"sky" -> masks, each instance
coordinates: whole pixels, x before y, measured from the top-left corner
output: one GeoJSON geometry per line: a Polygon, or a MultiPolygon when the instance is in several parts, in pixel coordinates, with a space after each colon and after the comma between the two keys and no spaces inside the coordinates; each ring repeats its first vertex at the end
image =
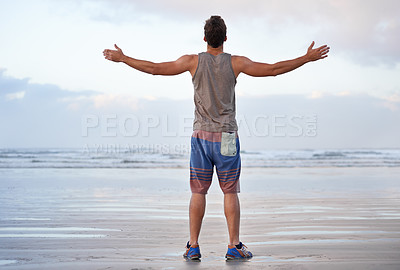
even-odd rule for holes
{"type": "Polygon", "coordinates": [[[116,0],[82,1],[72,0],[0,1],[0,35],[2,39],[0,46],[0,147],[81,147],[85,145],[162,144],[185,144],[190,137],[191,119],[193,115],[193,88],[189,72],[173,77],[154,76],[138,72],[120,63],[112,63],[103,58],[102,51],[116,43],[126,54],[135,58],[158,62],[175,60],[182,55],[196,53],[207,50],[203,35],[204,21],[213,14],[222,15],[227,25],[227,41],[224,46],[225,51],[235,55],[244,55],[255,61],[273,63],[302,56],[311,42],[315,41],[317,46],[328,44],[331,48],[328,58],[308,64],[290,73],[275,77],[255,78],[239,75],[236,91],[240,135],[244,149],[300,148],[400,148],[400,139],[400,22],[398,1],[339,1],[177,1],[138,1],[116,0]]]}

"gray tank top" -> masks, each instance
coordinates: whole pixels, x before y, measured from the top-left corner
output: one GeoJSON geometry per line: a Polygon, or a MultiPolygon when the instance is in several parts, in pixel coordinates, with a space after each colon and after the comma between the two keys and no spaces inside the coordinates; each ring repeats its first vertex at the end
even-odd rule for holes
{"type": "Polygon", "coordinates": [[[235,92],[236,78],[232,66],[231,59],[231,55],[226,53],[222,53],[217,56],[204,52],[198,55],[198,66],[192,80],[194,87],[195,119],[193,125],[193,130],[202,130],[212,132],[226,132],[237,131],[238,127],[235,118],[236,111],[235,108],[235,92]]]}

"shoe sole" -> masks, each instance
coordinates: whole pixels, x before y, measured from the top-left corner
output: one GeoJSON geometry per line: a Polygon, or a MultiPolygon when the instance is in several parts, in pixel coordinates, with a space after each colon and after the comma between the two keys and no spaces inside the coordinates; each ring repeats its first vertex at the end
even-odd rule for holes
{"type": "Polygon", "coordinates": [[[226,261],[246,261],[251,259],[252,257],[245,258],[241,257],[234,257],[226,256],[225,259],[226,257],[226,261]]]}
{"type": "Polygon", "coordinates": [[[189,261],[200,261],[200,258],[202,257],[198,256],[189,257],[187,256],[183,256],[184,258],[185,259],[189,261]]]}

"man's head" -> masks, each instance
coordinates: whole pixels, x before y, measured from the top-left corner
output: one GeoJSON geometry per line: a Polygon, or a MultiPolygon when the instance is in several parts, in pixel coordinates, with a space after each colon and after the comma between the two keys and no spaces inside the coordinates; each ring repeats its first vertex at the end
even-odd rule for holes
{"type": "Polygon", "coordinates": [[[204,28],[204,33],[205,39],[210,46],[214,48],[221,46],[226,39],[226,26],[223,19],[219,16],[211,16],[206,22],[204,28]]]}

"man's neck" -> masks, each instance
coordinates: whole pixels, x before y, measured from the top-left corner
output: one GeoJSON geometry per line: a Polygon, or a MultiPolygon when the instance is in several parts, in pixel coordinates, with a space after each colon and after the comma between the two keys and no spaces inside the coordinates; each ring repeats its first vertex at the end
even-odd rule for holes
{"type": "Polygon", "coordinates": [[[223,45],[220,46],[216,48],[211,47],[213,46],[207,45],[207,53],[209,53],[216,56],[217,55],[221,54],[222,52],[223,54],[223,45]]]}

